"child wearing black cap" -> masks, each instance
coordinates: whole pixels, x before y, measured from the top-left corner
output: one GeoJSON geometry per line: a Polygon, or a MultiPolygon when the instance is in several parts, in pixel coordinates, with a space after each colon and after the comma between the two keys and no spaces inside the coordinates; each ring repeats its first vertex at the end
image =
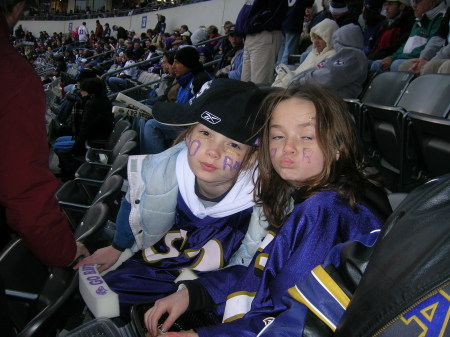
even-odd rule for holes
{"type": "MultiPolygon", "coordinates": [[[[76,266],[77,268],[85,264],[98,264],[100,272],[109,268],[117,261],[122,251],[128,248],[137,253],[116,270],[105,275],[105,280],[111,289],[119,294],[122,315],[126,317],[130,306],[135,303],[145,301],[154,301],[172,292],[175,280],[183,268],[190,269],[199,275],[224,267],[241,245],[242,240],[246,234],[253,211],[253,180],[257,139],[255,135],[260,126],[259,106],[265,95],[252,83],[219,78],[204,85],[197,96],[187,104],[165,103],[156,103],[153,110],[155,119],[164,124],[189,126],[177,145],[157,155],[137,156],[130,157],[128,167],[129,190],[121,206],[117,219],[117,228],[112,245],[99,250],[76,266]]],[[[234,260],[248,262],[247,254],[252,256],[256,247],[242,247],[234,260]]]]}

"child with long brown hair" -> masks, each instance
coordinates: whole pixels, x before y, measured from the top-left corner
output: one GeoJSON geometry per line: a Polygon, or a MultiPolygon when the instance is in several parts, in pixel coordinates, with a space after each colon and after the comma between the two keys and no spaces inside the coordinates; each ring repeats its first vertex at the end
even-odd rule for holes
{"type": "Polygon", "coordinates": [[[359,150],[352,120],[341,98],[328,89],[310,84],[272,93],[266,99],[263,106],[266,114],[258,160],[259,174],[254,195],[262,206],[264,216],[270,224],[270,230],[263,240],[249,267],[238,265],[213,272],[195,281],[184,281],[180,291],[157,302],[145,315],[146,325],[153,335],[158,335],[157,327],[160,316],[166,312],[170,314],[161,327],[161,331],[167,331],[175,320],[185,311],[199,310],[210,311],[219,316],[225,324],[200,328],[194,333],[184,333],[183,336],[253,336],[264,327],[268,320],[286,309],[280,298],[287,290],[309,273],[311,269],[322,262],[331,248],[337,244],[353,239],[380,228],[381,222],[368,207],[362,204],[367,179],[363,171],[363,157],[359,150]]]}

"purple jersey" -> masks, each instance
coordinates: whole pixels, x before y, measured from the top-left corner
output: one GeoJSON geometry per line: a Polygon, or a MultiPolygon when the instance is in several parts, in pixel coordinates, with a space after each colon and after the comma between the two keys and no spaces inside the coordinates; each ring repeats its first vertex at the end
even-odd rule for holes
{"type": "Polygon", "coordinates": [[[104,279],[112,290],[118,294],[121,307],[121,313],[126,315],[131,305],[140,302],[152,302],[173,292],[176,278],[182,268],[192,268],[198,274],[223,267],[239,247],[248,227],[253,207],[249,208],[226,217],[220,218],[207,217],[200,219],[192,213],[178,192],[176,215],[176,222],[170,231],[150,249],[140,251],[124,263],[116,270],[105,275],[104,279]]]}
{"type": "Polygon", "coordinates": [[[223,321],[227,323],[211,327],[198,329],[199,336],[255,336],[264,326],[267,319],[275,316],[287,308],[281,300],[286,291],[300,281],[316,266],[322,263],[329,252],[335,245],[356,238],[361,235],[381,227],[381,222],[364,206],[358,205],[356,214],[351,208],[335,191],[325,191],[316,194],[296,206],[283,226],[279,229],[269,233],[262,243],[252,262],[248,268],[237,266],[210,273],[199,279],[206,288],[216,304],[217,314],[223,315],[223,321]]]}

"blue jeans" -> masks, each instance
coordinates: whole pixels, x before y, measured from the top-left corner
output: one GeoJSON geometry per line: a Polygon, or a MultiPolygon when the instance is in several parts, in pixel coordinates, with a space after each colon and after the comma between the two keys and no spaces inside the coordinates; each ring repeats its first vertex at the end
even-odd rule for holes
{"type": "Polygon", "coordinates": [[[108,84],[111,89],[114,93],[124,90],[128,88],[128,82],[126,79],[117,77],[110,77],[108,80],[108,84]]]}
{"type": "Polygon", "coordinates": [[[154,154],[162,152],[168,148],[167,143],[174,140],[184,128],[175,126],[169,126],[159,123],[155,119],[151,119],[146,121],[143,130],[141,127],[140,134],[140,150],[141,154],[154,154]]]}
{"type": "MultiPolygon", "coordinates": [[[[401,63],[402,63],[407,60],[405,59],[397,59],[392,62],[390,69],[390,71],[398,71],[398,69],[401,63]]],[[[379,71],[383,71],[380,67],[382,60],[374,60],[372,64],[370,69],[372,70],[379,71]]]]}
{"type": "Polygon", "coordinates": [[[61,169],[61,173],[72,176],[78,167],[80,166],[81,162],[77,161],[72,155],[72,149],[75,142],[72,138],[72,136],[63,136],[56,139],[53,145],[53,149],[59,160],[59,164],[61,169]]]}
{"type": "Polygon", "coordinates": [[[279,50],[277,59],[276,64],[288,64],[288,56],[292,54],[296,54],[298,49],[299,43],[300,34],[296,33],[287,32],[283,32],[281,45],[279,50]]]}

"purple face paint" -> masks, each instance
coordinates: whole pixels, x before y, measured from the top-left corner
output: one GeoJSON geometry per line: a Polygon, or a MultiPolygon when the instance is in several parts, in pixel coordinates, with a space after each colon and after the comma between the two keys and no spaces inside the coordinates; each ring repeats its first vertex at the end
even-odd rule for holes
{"type": "Polygon", "coordinates": [[[277,148],[272,148],[270,151],[270,158],[275,158],[277,152],[277,148]]]}
{"type": "Polygon", "coordinates": [[[239,161],[233,162],[235,161],[231,158],[227,156],[224,157],[223,166],[223,170],[226,170],[227,167],[229,167],[231,172],[240,168],[241,163],[239,161]]]}
{"type": "Polygon", "coordinates": [[[306,160],[308,164],[311,164],[311,158],[313,153],[312,149],[308,148],[304,148],[303,151],[303,160],[306,160]]]}
{"type": "Polygon", "coordinates": [[[195,156],[200,148],[202,144],[201,143],[197,138],[190,143],[189,150],[189,155],[191,156],[195,156]]]}

